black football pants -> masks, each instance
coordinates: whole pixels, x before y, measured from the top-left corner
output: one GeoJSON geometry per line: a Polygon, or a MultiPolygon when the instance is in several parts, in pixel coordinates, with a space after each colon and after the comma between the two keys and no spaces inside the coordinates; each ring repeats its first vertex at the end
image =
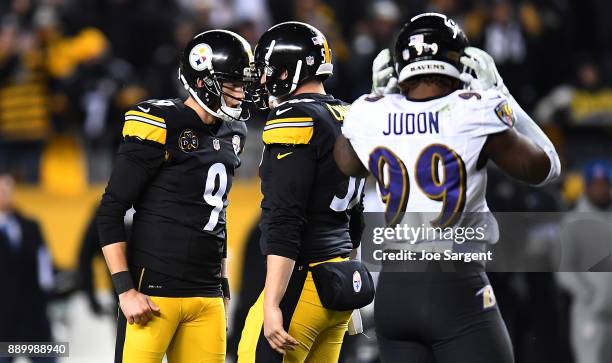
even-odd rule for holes
{"type": "Polygon", "coordinates": [[[514,363],[514,357],[511,342],[488,279],[484,272],[383,272],[380,277],[375,300],[375,320],[377,335],[383,363],[405,362],[410,363],[514,363]]]}

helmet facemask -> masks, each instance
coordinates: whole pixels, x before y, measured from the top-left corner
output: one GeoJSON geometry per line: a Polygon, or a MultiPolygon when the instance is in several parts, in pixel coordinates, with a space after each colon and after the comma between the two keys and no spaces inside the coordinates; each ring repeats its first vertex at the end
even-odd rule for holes
{"type": "Polygon", "coordinates": [[[260,100],[265,100],[264,108],[273,108],[276,104],[280,103],[280,100],[292,94],[297,88],[300,83],[304,81],[302,69],[302,60],[297,60],[295,66],[275,66],[270,64],[269,60],[269,56],[272,52],[274,45],[273,40],[268,52],[264,61],[255,63],[254,65],[259,76],[259,82],[256,89],[260,100]],[[265,74],[266,81],[261,84],[261,79],[265,74]]]}
{"type": "Polygon", "coordinates": [[[250,85],[253,81],[251,73],[240,79],[225,77],[221,74],[215,74],[208,69],[202,77],[195,78],[193,84],[189,84],[179,68],[179,78],[189,95],[194,98],[196,102],[210,114],[225,121],[245,121],[250,117],[250,113],[247,107],[243,108],[243,104],[253,102],[246,90],[251,87],[250,85]],[[244,98],[240,99],[224,91],[223,90],[223,82],[234,83],[242,83],[245,94],[244,98]],[[226,97],[240,101],[234,108],[227,104],[226,97]]]}

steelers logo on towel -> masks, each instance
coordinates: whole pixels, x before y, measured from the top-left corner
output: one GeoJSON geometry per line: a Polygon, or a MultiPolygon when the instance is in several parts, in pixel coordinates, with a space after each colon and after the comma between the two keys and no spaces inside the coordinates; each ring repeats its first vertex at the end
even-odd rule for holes
{"type": "Polygon", "coordinates": [[[186,153],[194,151],[198,149],[199,144],[199,140],[197,136],[191,129],[186,129],[181,132],[179,139],[179,147],[182,151],[186,153]]]}
{"type": "Polygon", "coordinates": [[[240,146],[241,141],[239,136],[238,135],[234,135],[232,138],[232,143],[234,151],[237,156],[240,151],[240,150],[241,144],[240,146]]]}
{"type": "Polygon", "coordinates": [[[189,54],[189,62],[192,68],[197,71],[202,71],[206,69],[212,69],[212,57],[213,53],[211,48],[208,44],[200,43],[193,47],[189,54]]]}
{"type": "Polygon", "coordinates": [[[513,127],[516,121],[516,116],[506,100],[504,100],[496,106],[495,111],[498,118],[506,125],[511,128],[513,127]]]}
{"type": "Polygon", "coordinates": [[[362,279],[360,273],[357,271],[355,271],[353,275],[353,288],[356,293],[360,292],[362,285],[362,279]]]}

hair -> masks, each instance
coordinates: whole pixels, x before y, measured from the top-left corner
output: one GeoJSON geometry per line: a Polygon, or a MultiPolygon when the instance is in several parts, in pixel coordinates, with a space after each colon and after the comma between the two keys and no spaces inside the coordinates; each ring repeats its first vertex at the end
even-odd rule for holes
{"type": "Polygon", "coordinates": [[[412,89],[416,88],[419,84],[424,83],[430,85],[432,84],[444,89],[448,89],[455,90],[461,88],[461,81],[455,78],[444,75],[432,74],[430,75],[422,75],[413,77],[403,81],[398,84],[398,86],[403,94],[408,94],[412,89]]]}

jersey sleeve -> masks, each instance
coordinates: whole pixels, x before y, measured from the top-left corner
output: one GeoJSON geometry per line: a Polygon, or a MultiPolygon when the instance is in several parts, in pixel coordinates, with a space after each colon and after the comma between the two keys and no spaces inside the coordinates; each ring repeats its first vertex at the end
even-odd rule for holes
{"type": "Polygon", "coordinates": [[[282,256],[296,260],[300,249],[302,233],[307,222],[307,209],[316,169],[316,152],[312,140],[314,129],[314,118],[304,110],[297,107],[281,107],[270,113],[262,136],[265,146],[260,172],[265,210],[267,214],[266,222],[264,253],[282,256]]]}
{"type": "Polygon", "coordinates": [[[458,93],[459,101],[464,107],[462,112],[466,115],[473,115],[473,117],[467,117],[461,118],[466,120],[465,126],[468,133],[479,136],[485,136],[502,132],[514,127],[516,120],[516,116],[509,103],[507,98],[497,91],[492,90],[477,92],[469,91],[458,93]]]}
{"type": "Polygon", "coordinates": [[[124,118],[124,126],[122,132],[122,138],[127,139],[135,138],[148,143],[156,143],[161,145],[165,145],[166,137],[166,120],[162,116],[164,113],[161,108],[148,102],[144,102],[137,105],[125,113],[124,118]]]}
{"type": "Polygon", "coordinates": [[[151,113],[152,107],[146,107],[136,107],[126,112],[124,126],[122,131],[123,141],[119,148],[111,176],[102,199],[97,218],[100,244],[103,246],[118,242],[126,241],[124,225],[124,214],[136,201],[151,179],[157,172],[164,162],[166,131],[164,118],[151,113]],[[150,110],[144,113],[142,108],[150,110]]]}
{"type": "Polygon", "coordinates": [[[269,145],[275,144],[294,145],[306,145],[310,144],[314,133],[314,119],[310,113],[306,111],[304,107],[296,104],[284,104],[271,111],[266,122],[262,136],[264,144],[269,145]]]}
{"type": "Polygon", "coordinates": [[[381,97],[373,98],[369,95],[364,95],[354,102],[350,108],[343,122],[342,133],[349,141],[353,149],[366,169],[368,168],[368,159],[372,144],[376,142],[373,137],[371,127],[368,127],[368,119],[367,115],[371,112],[371,103],[379,101],[381,97]]]}

